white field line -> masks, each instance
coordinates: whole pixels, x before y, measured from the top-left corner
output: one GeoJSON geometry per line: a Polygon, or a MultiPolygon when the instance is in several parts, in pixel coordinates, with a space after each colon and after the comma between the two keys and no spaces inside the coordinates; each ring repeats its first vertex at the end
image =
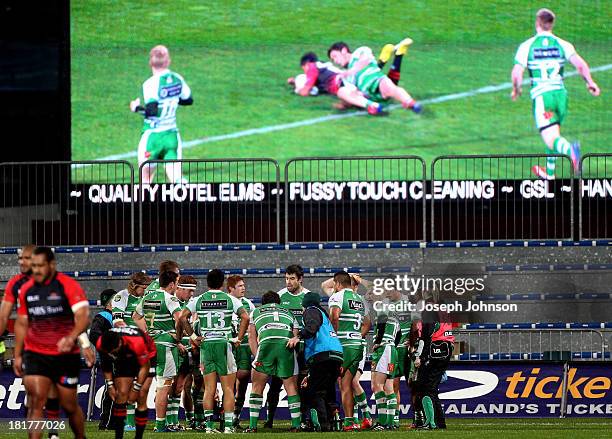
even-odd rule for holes
{"type": "MultiPolygon", "coordinates": [[[[187,149],[204,144],[262,134],[313,125],[325,122],[367,115],[364,111],[347,112],[349,113],[328,115],[284,124],[272,125],[244,130],[215,136],[205,137],[183,142],[183,149],[187,149]]],[[[492,93],[513,88],[511,82],[506,82],[496,85],[490,85],[462,92],[445,95],[419,101],[424,105],[428,105],[463,99],[483,94],[492,93]]],[[[111,155],[100,158],[96,160],[121,160],[138,156],[136,150],[129,152],[111,155]]],[[[609,64],[591,68],[591,72],[600,72],[612,69],[612,64],[609,64]]],[[[389,111],[399,108],[400,104],[397,104],[386,107],[389,111]]],[[[566,74],[565,77],[577,76],[578,72],[573,71],[566,74]]],[[[524,79],[523,85],[529,84],[529,79],[524,79]]],[[[88,165],[73,165],[74,168],[88,165]]]]}

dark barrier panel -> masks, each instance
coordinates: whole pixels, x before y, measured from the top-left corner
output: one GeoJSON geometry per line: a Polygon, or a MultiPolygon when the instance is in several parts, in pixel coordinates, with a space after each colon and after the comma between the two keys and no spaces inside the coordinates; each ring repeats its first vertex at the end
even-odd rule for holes
{"type": "Polygon", "coordinates": [[[110,182],[123,182],[122,186],[131,187],[133,180],[133,167],[126,161],[88,161],[86,162],[46,162],[6,163],[0,164],[0,220],[3,224],[0,228],[0,246],[17,246],[29,243],[54,246],[87,245],[134,245],[134,205],[131,200],[121,203],[107,203],[103,201],[112,198],[112,194],[97,192],[95,188],[110,182]],[[95,194],[92,201],[92,189],[95,194]]]}
{"type": "Polygon", "coordinates": [[[296,158],[287,162],[285,169],[285,242],[366,241],[400,241],[425,239],[425,197],[421,196],[423,192],[425,175],[425,164],[421,158],[413,156],[394,157],[314,158],[296,158]]]}
{"type": "Polygon", "coordinates": [[[574,212],[573,197],[573,171],[570,157],[559,155],[511,155],[475,156],[444,156],[434,159],[431,166],[431,172],[434,188],[431,206],[431,241],[459,240],[552,239],[573,239],[574,212]],[[556,158],[554,178],[544,179],[535,175],[534,168],[539,167],[541,172],[545,172],[548,159],[556,158]]]}
{"type": "Polygon", "coordinates": [[[580,207],[580,239],[607,239],[612,238],[612,154],[587,154],[582,159],[580,183],[579,187],[580,207]]]}
{"type": "Polygon", "coordinates": [[[141,245],[172,244],[245,243],[277,243],[280,239],[280,226],[279,195],[280,189],[278,164],[272,159],[244,159],[228,160],[209,160],[147,161],[140,166],[140,186],[135,190],[138,194],[140,241],[141,245]]]}

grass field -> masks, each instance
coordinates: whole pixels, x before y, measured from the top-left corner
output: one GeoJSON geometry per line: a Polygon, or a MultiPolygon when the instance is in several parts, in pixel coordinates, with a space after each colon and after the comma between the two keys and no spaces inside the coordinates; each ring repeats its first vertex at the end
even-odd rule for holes
{"type": "MultiPolygon", "coordinates": [[[[422,437],[426,436],[485,439],[516,438],[521,439],[544,438],[548,439],[563,438],[589,439],[609,437],[612,426],[612,419],[530,419],[526,420],[516,419],[452,419],[447,421],[448,430],[430,431],[407,431],[404,424],[399,431],[386,432],[330,433],[291,433],[291,438],[320,437],[331,439],[356,435],[363,439],[386,437],[403,437],[407,435],[415,437],[422,437]]],[[[97,430],[97,423],[92,422],[87,425],[86,434],[89,439],[109,439],[114,437],[114,432],[101,432],[97,430]]],[[[274,430],[261,429],[254,437],[264,439],[271,437],[276,437],[280,434],[287,433],[288,428],[279,424],[274,430]]],[[[172,436],[187,439],[202,437],[202,432],[187,432],[173,434],[172,436]]],[[[23,433],[4,430],[3,437],[22,437],[23,433]]],[[[147,430],[144,437],[162,437],[147,430]]],[[[72,435],[67,432],[60,432],[60,437],[65,438],[72,435]]],[[[125,433],[126,439],[132,437],[134,433],[125,433]]]]}
{"type": "MultiPolygon", "coordinates": [[[[308,124],[302,122],[338,114],[332,107],[332,97],[298,98],[285,84],[286,78],[299,72],[299,58],[305,51],[314,50],[324,59],[328,45],[342,39],[352,47],[367,45],[378,51],[383,44],[411,36],[415,42],[403,64],[401,84],[419,100],[429,101],[441,97],[508,82],[517,45],[533,34],[533,15],[543,3],[530,0],[481,2],[476,0],[440,1],[354,1],[312,0],[308,2],[276,0],[206,2],[189,0],[163,1],[134,1],[76,0],[71,2],[72,92],[72,160],[87,160],[113,157],[124,158],[134,163],[142,119],[128,110],[128,101],[140,95],[142,82],[149,77],[148,50],[160,42],[170,47],[173,68],[184,76],[193,90],[195,105],[178,110],[179,125],[185,145],[184,158],[271,157],[283,165],[288,158],[301,156],[391,155],[412,154],[423,157],[428,165],[437,156],[449,154],[544,153],[544,148],[532,120],[528,87],[523,87],[523,98],[514,104],[509,98],[510,88],[430,103],[421,116],[395,109],[387,117],[348,117],[308,124]],[[299,126],[277,127],[295,122],[299,126]]],[[[561,0],[553,5],[558,18],[555,33],[572,42],[593,68],[612,64],[610,53],[612,9],[606,1],[561,0]]],[[[599,98],[592,98],[577,75],[566,80],[570,95],[570,111],[562,133],[571,140],[581,140],[583,153],[610,152],[612,69],[593,74],[603,92],[599,98]]]]}

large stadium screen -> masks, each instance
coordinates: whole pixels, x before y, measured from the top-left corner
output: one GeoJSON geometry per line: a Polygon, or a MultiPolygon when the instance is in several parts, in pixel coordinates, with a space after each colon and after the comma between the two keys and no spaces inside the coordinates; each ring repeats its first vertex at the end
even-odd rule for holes
{"type": "MultiPolygon", "coordinates": [[[[569,144],[579,141],[582,154],[610,151],[611,90],[610,8],[607,2],[568,0],[555,2],[554,34],[572,44],[578,54],[589,64],[593,78],[603,92],[598,98],[591,95],[573,64],[577,58],[566,60],[570,46],[550,37],[536,43],[520,61],[526,64],[521,98],[512,101],[510,78],[520,44],[535,35],[535,16],[542,3],[534,1],[451,2],[427,1],[347,1],[165,2],[132,1],[98,2],[79,0],[71,1],[72,93],[72,160],[122,159],[137,164],[139,144],[143,151],[141,159],[182,157],[192,159],[269,157],[283,164],[293,157],[417,155],[423,159],[428,169],[435,157],[460,154],[544,154],[548,152],[571,153],[569,144]],[[372,49],[372,78],[360,74],[344,77],[346,83],[357,83],[357,92],[348,87],[347,94],[359,104],[368,100],[382,106],[383,115],[372,115],[321,89],[318,95],[300,96],[287,80],[303,73],[299,62],[305,53],[314,52],[321,63],[329,63],[328,48],[337,41],[346,42],[351,54],[363,46],[372,49]],[[183,151],[173,152],[173,143],[145,146],[142,114],[130,112],[130,102],[139,98],[142,109],[155,94],[181,91],[173,81],[168,88],[151,85],[150,96],[143,96],[143,83],[152,76],[148,53],[156,44],[168,47],[171,71],[180,74],[192,92],[193,106],[160,105],[158,115],[176,115],[183,151]],[[530,99],[529,69],[536,77],[563,78],[569,100],[546,96],[545,103],[530,99]],[[401,43],[406,38],[412,39],[400,61],[396,59],[397,47],[391,49],[381,73],[395,82],[422,106],[420,114],[402,108],[408,98],[390,80],[378,78],[375,66],[385,45],[401,43]],[[561,119],[561,136],[569,142],[548,149],[536,128],[561,119]],[[369,80],[387,82],[387,86],[367,84],[369,80]],[[385,92],[401,99],[382,99],[385,92]]],[[[529,174],[535,161],[526,161],[517,167],[529,174]]]]}

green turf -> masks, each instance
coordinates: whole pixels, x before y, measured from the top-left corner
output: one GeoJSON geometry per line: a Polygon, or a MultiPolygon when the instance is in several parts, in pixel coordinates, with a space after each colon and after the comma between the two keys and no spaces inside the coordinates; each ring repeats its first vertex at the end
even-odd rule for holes
{"type": "MultiPolygon", "coordinates": [[[[299,58],[306,50],[315,50],[322,58],[331,42],[341,39],[353,46],[369,45],[376,51],[386,42],[396,42],[409,34],[415,42],[404,62],[401,84],[420,100],[508,82],[517,45],[533,34],[533,15],[542,2],[500,0],[484,3],[477,0],[446,1],[347,1],[315,0],[307,2],[260,0],[255,2],[135,1],[76,0],[71,2],[72,74],[72,143],[74,160],[89,160],[136,151],[142,119],[128,110],[128,102],[139,95],[141,83],[151,75],[147,65],[149,48],[161,42],[170,48],[173,68],[184,76],[192,88],[195,106],[178,109],[180,131],[185,141],[337,114],[331,97],[300,98],[285,85],[286,78],[299,72],[299,58]]],[[[433,157],[450,154],[544,153],[544,148],[532,120],[527,86],[520,102],[512,103],[507,90],[430,105],[421,117],[399,109],[384,117],[355,117],[203,144],[184,150],[184,158],[271,157],[283,166],[289,158],[300,156],[397,155],[414,154],[424,158],[429,167],[433,157]]],[[[571,41],[592,67],[611,64],[610,52],[612,11],[606,1],[561,0],[553,5],[558,17],[556,34],[571,41]]],[[[593,75],[604,92],[599,98],[592,98],[577,75],[566,80],[570,95],[570,112],[562,133],[571,140],[580,139],[584,153],[610,151],[612,69],[593,75]]]]}
{"type": "MultiPolygon", "coordinates": [[[[565,438],[588,439],[609,437],[609,433],[612,428],[612,419],[552,419],[451,419],[447,421],[447,431],[407,431],[404,423],[399,431],[386,432],[367,432],[351,433],[363,439],[393,436],[399,438],[408,435],[416,437],[428,436],[485,439],[515,438],[520,439],[545,439],[565,438]]],[[[253,437],[263,439],[287,433],[289,424],[275,423],[279,425],[272,430],[262,428],[253,437]]],[[[101,432],[97,430],[97,423],[92,422],[87,424],[86,434],[89,439],[109,439],[114,437],[114,432],[101,432]]],[[[336,432],[334,433],[292,433],[291,438],[322,437],[329,439],[347,437],[347,433],[336,432]]],[[[200,438],[204,436],[203,432],[194,432],[186,431],[172,436],[183,439],[200,438]]],[[[7,424],[3,423],[3,437],[22,437],[24,432],[10,431],[7,424]]],[[[168,435],[158,435],[151,432],[150,427],[145,434],[145,438],[156,437],[167,437],[168,435]]],[[[60,432],[60,437],[69,437],[69,432],[60,432]]],[[[125,433],[125,439],[133,438],[133,433],[125,433]]]]}

